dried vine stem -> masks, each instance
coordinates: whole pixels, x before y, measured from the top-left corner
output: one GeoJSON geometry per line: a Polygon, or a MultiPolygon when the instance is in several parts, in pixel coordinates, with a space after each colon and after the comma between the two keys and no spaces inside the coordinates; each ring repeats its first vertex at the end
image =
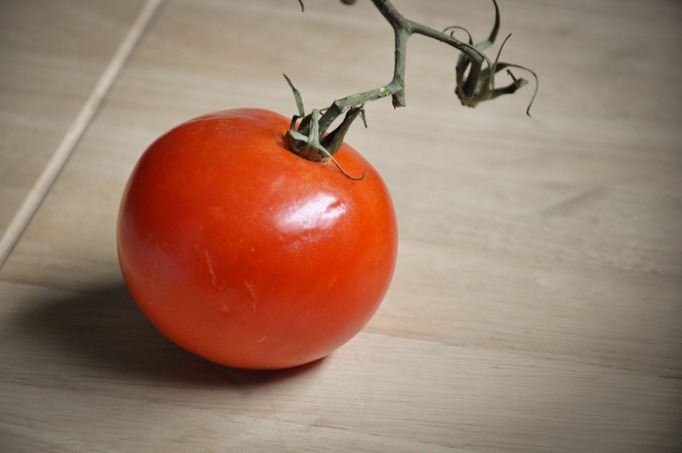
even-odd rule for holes
{"type": "MultiPolygon", "coordinates": [[[[461,52],[456,67],[456,85],[455,92],[463,106],[474,107],[484,101],[493,99],[501,95],[514,93],[520,88],[528,84],[527,79],[515,77],[510,68],[515,68],[528,71],[535,78],[535,89],[527,110],[528,115],[538,89],[538,79],[536,73],[518,64],[499,62],[499,52],[494,61],[482,52],[494,43],[500,27],[500,15],[496,0],[492,0],[495,8],[495,22],[489,37],[483,41],[474,43],[470,33],[464,27],[454,26],[439,31],[406,18],[399,13],[389,0],[371,0],[373,4],[394,29],[395,57],[393,78],[388,84],[368,91],[351,95],[334,101],[328,108],[305,114],[300,94],[291,82],[289,78],[285,76],[295,96],[299,114],[293,118],[290,130],[286,133],[285,142],[292,151],[310,160],[317,161],[329,160],[338,150],[350,125],[359,114],[364,118],[364,103],[390,96],[394,107],[405,106],[405,72],[407,40],[414,34],[426,36],[448,45],[461,52]],[[495,74],[505,68],[512,79],[512,84],[499,88],[495,88],[495,74]],[[345,118],[338,127],[325,136],[327,129],[345,112],[345,118]],[[463,31],[467,36],[468,42],[461,41],[454,36],[456,31],[463,31]]],[[[346,4],[353,4],[356,0],[340,0],[346,4]]]]}

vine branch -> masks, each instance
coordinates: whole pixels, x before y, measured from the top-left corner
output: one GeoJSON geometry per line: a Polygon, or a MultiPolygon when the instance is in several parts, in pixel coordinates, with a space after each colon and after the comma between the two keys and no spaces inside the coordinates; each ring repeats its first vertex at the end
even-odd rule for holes
{"type": "MultiPolygon", "coordinates": [[[[394,108],[405,106],[405,75],[407,42],[410,36],[417,34],[431,38],[450,46],[461,52],[456,65],[456,85],[455,92],[463,106],[474,107],[484,101],[493,99],[504,94],[511,94],[529,83],[526,79],[514,76],[512,68],[528,71],[535,79],[535,90],[527,109],[528,116],[538,88],[538,76],[532,71],[518,64],[498,62],[501,50],[493,61],[482,51],[493,45],[500,27],[500,15],[497,0],[492,0],[495,10],[495,21],[491,32],[487,39],[474,44],[470,34],[464,27],[452,26],[440,31],[406,18],[398,12],[389,0],[371,0],[373,4],[392,27],[394,32],[395,48],[394,70],[392,80],[387,84],[371,90],[351,95],[334,101],[329,107],[306,114],[300,94],[286,75],[284,75],[294,94],[299,114],[292,119],[291,128],[286,134],[285,141],[290,150],[312,161],[328,160],[337,152],[350,125],[357,116],[362,116],[364,122],[364,104],[391,95],[394,108]],[[495,87],[495,74],[504,69],[512,80],[511,84],[500,88],[495,87]],[[347,113],[340,125],[326,136],[328,129],[343,113],[347,113]],[[464,31],[469,41],[465,42],[454,37],[455,31],[464,31]]],[[[353,4],[356,0],[340,0],[346,4],[353,4]]]]}

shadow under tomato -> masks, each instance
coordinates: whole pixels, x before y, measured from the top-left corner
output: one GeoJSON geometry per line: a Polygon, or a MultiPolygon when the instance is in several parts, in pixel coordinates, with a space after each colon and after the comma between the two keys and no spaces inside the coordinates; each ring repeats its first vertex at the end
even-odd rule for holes
{"type": "Polygon", "coordinates": [[[72,297],[41,302],[20,317],[20,329],[32,339],[38,341],[41,348],[48,348],[41,355],[56,356],[63,362],[78,367],[91,367],[97,375],[101,374],[203,387],[227,385],[240,388],[260,386],[306,374],[317,368],[324,359],[295,368],[274,371],[246,370],[224,367],[199,358],[172,343],[149,322],[133,301],[124,284],[120,281],[95,292],[81,293],[72,297]]]}

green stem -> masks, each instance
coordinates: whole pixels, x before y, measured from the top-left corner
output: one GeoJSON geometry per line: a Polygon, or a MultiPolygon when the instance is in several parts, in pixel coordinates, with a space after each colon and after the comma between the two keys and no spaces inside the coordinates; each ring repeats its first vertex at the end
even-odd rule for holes
{"type": "MultiPolygon", "coordinates": [[[[395,47],[394,73],[391,81],[386,85],[367,91],[351,95],[334,101],[330,107],[326,109],[320,120],[320,132],[324,133],[335,120],[349,108],[360,105],[392,95],[394,107],[401,107],[406,105],[405,98],[405,81],[407,46],[408,39],[413,34],[420,34],[440,41],[460,50],[468,56],[473,64],[469,74],[479,74],[485,57],[472,46],[462,42],[451,36],[416,22],[407,19],[398,12],[389,0],[371,0],[374,5],[394,29],[395,47]]],[[[305,134],[310,133],[306,126],[298,130],[305,134]]],[[[308,125],[307,120],[302,123],[308,125]]]]}
{"type": "MultiPolygon", "coordinates": [[[[372,0],[373,4],[392,27],[394,31],[395,47],[394,71],[392,80],[386,85],[367,91],[355,94],[336,100],[320,114],[305,114],[300,95],[288,78],[287,79],[295,95],[301,118],[301,122],[292,121],[292,128],[287,134],[287,143],[291,150],[309,159],[313,156],[323,156],[332,155],[337,152],[347,129],[357,115],[347,116],[343,123],[329,134],[335,136],[330,149],[319,150],[315,153],[311,153],[311,147],[322,146],[320,139],[340,116],[352,108],[361,112],[365,103],[391,95],[394,108],[405,106],[405,76],[407,43],[410,36],[414,34],[422,35],[446,44],[458,50],[462,53],[457,64],[457,87],[455,91],[463,105],[473,106],[502,94],[512,93],[528,82],[524,79],[516,78],[512,75],[513,83],[507,87],[494,89],[494,74],[504,67],[515,67],[525,69],[517,65],[493,62],[481,51],[493,44],[500,26],[499,11],[496,0],[492,0],[495,7],[495,21],[492,32],[487,40],[476,44],[463,42],[455,38],[452,33],[445,33],[449,29],[461,29],[461,27],[450,27],[442,32],[408,19],[401,15],[389,0],[372,0]]],[[[342,0],[347,5],[355,2],[342,0]]]]}

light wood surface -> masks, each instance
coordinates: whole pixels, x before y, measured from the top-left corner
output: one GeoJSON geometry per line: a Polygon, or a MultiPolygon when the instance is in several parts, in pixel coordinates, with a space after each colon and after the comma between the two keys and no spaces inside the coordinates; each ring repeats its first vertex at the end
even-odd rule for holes
{"type": "MultiPolygon", "coordinates": [[[[121,192],[136,160],[154,138],[180,122],[206,112],[235,107],[263,107],[291,116],[296,108],[281,72],[286,72],[301,90],[307,108],[328,106],[330,100],[387,83],[392,73],[392,33],[368,1],[349,7],[334,1],[308,0],[303,15],[296,0],[221,1],[217,0],[5,1],[0,4],[0,235],[14,228],[21,234],[2,243],[7,259],[0,272],[0,450],[11,452],[339,451],[416,452],[657,452],[682,450],[682,178],[680,60],[682,5],[668,0],[501,1],[502,35],[512,32],[502,58],[532,67],[542,78],[532,119],[524,115],[530,89],[471,109],[460,107],[453,93],[455,53],[445,46],[417,36],[409,42],[406,108],[394,111],[387,99],[367,106],[369,129],[354,126],[347,139],[381,171],[394,197],[400,228],[399,262],[390,292],[374,318],[359,335],[327,359],[307,367],[269,374],[220,368],[180,350],[155,331],[135,307],[122,282],[116,259],[114,229],[121,192]],[[120,49],[127,38],[134,43],[129,56],[120,49]],[[82,114],[103,89],[91,115],[82,114]]],[[[479,0],[394,1],[404,15],[439,29],[457,23],[483,38],[492,24],[492,3],[479,0]]]]}

